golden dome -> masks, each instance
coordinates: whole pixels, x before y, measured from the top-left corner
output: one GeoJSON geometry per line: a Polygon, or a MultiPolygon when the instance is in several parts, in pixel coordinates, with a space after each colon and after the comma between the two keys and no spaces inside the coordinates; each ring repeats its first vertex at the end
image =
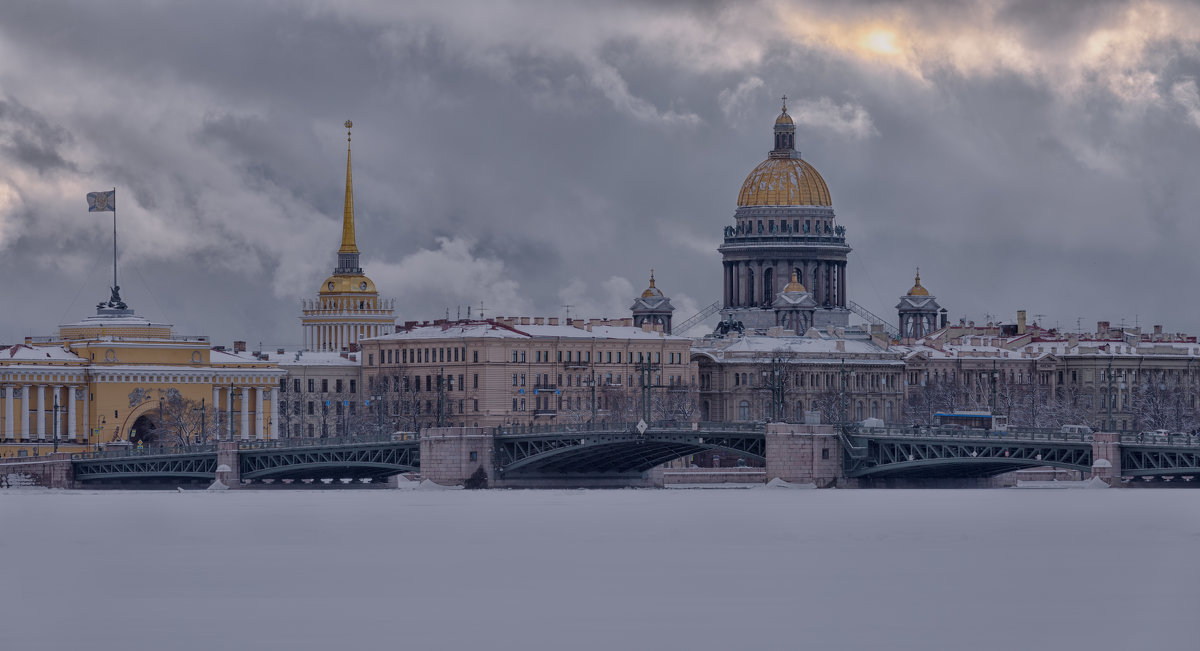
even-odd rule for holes
{"type": "Polygon", "coordinates": [[[773,158],[761,162],[747,177],[738,196],[738,206],[773,206],[777,205],[798,206],[832,206],[831,196],[826,183],[814,167],[800,158],[773,158]]]}
{"type": "Polygon", "coordinates": [[[778,117],[775,122],[776,125],[780,125],[785,124],[790,125],[794,124],[791,116],[787,113],[785,108],[783,113],[781,113],[778,117]]]}
{"type": "Polygon", "coordinates": [[[793,270],[791,282],[784,287],[783,292],[797,292],[801,293],[808,292],[806,288],[799,280],[797,271],[793,270]]]}
{"type": "Polygon", "coordinates": [[[921,285],[919,273],[919,268],[917,271],[914,285],[907,294],[909,296],[929,296],[929,292],[921,285]]]}
{"type": "Polygon", "coordinates": [[[641,295],[642,298],[660,297],[664,295],[655,285],[655,281],[653,269],[651,269],[649,284],[649,286],[641,295]]]}
{"type": "Polygon", "coordinates": [[[340,275],[336,274],[327,278],[322,284],[319,291],[319,295],[340,294],[374,294],[378,292],[372,280],[364,275],[359,274],[347,275],[340,275]]]}

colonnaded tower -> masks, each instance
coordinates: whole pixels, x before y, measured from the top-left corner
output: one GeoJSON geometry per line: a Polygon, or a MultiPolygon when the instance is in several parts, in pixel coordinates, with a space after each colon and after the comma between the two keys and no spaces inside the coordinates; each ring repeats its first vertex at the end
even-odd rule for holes
{"type": "Polygon", "coordinates": [[[824,180],[814,167],[802,159],[795,147],[795,125],[787,111],[785,95],[782,111],[774,123],[774,146],[767,159],[750,172],[739,193],[734,226],[725,226],[723,242],[718,249],[722,255],[724,270],[724,291],[722,315],[725,321],[741,322],[748,329],[764,329],[776,326],[777,318],[773,305],[778,295],[793,278],[808,289],[816,303],[811,325],[819,327],[828,325],[847,326],[849,318],[846,290],[846,260],[851,248],[846,244],[844,228],[836,223],[829,190],[824,180]]]}
{"type": "Polygon", "coordinates": [[[359,262],[359,251],[356,245],[350,140],[351,121],[346,120],[348,146],[345,195],[341,244],[337,254],[337,264],[333,272],[320,286],[317,298],[302,301],[302,324],[304,340],[304,350],[340,352],[358,344],[361,339],[390,334],[394,331],[393,299],[380,300],[375,284],[364,274],[359,262]]]}

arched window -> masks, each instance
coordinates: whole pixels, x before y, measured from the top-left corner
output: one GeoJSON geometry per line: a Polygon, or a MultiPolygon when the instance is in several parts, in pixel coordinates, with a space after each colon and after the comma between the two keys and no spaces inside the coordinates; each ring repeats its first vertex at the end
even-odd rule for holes
{"type": "Polygon", "coordinates": [[[795,422],[799,423],[803,422],[804,414],[804,408],[803,401],[797,401],[795,405],[794,418],[795,422]]]}
{"type": "Polygon", "coordinates": [[[878,408],[879,406],[877,401],[873,401],[871,405],[871,418],[878,418],[879,414],[878,412],[879,410],[878,408]]]}
{"type": "Polygon", "coordinates": [[[893,405],[891,401],[887,401],[885,408],[885,422],[893,422],[893,405]]]}
{"type": "Polygon", "coordinates": [[[701,421],[710,421],[710,404],[708,400],[702,401],[701,410],[701,421]]]}
{"type": "Polygon", "coordinates": [[[750,420],[750,403],[744,400],[739,403],[738,412],[738,419],[742,421],[746,421],[750,420]]]}
{"type": "Polygon", "coordinates": [[[859,401],[856,406],[856,420],[861,421],[864,419],[863,412],[864,414],[864,407],[863,402],[859,401]]]}

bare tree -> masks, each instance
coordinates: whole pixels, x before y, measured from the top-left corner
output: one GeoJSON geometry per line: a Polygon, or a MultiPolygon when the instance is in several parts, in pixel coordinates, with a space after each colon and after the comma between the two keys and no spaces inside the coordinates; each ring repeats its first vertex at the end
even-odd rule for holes
{"type": "Polygon", "coordinates": [[[184,398],[177,389],[169,388],[163,394],[161,421],[160,426],[164,434],[164,442],[171,445],[189,448],[194,445],[203,444],[216,439],[219,426],[217,422],[215,411],[197,401],[184,398]]]}
{"type": "Polygon", "coordinates": [[[680,422],[691,422],[699,419],[699,392],[696,386],[689,384],[655,390],[652,400],[652,413],[654,420],[680,422]]]}

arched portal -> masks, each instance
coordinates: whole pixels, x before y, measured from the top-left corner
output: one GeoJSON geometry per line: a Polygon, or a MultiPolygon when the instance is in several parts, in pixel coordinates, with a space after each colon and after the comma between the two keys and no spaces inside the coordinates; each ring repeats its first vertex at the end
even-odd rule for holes
{"type": "Polygon", "coordinates": [[[129,437],[130,444],[136,445],[140,444],[145,447],[158,446],[163,445],[164,438],[165,433],[161,431],[159,424],[156,419],[149,414],[143,414],[136,419],[130,430],[129,437]]]}

